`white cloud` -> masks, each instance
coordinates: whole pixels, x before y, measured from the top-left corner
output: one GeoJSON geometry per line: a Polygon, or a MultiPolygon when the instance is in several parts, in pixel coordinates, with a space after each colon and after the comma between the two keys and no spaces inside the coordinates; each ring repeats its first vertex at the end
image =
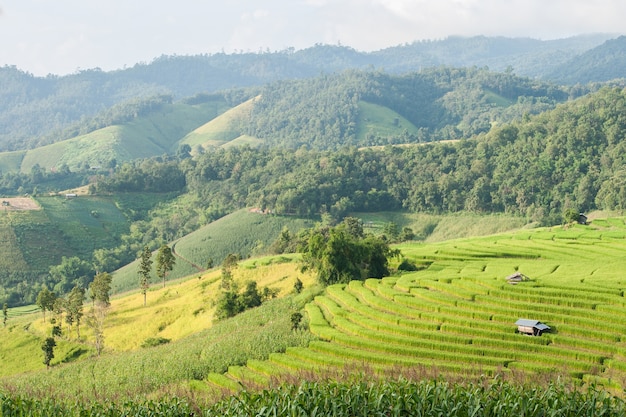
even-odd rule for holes
{"type": "Polygon", "coordinates": [[[0,20],[0,65],[15,65],[38,74],[71,72],[78,68],[98,67],[112,69],[152,59],[163,54],[189,54],[236,50],[255,51],[262,49],[280,50],[288,47],[305,48],[316,43],[343,44],[362,50],[374,50],[422,39],[440,39],[452,35],[528,36],[538,38],[554,38],[592,32],[624,33],[622,17],[626,16],[626,3],[622,0],[296,0],[227,0],[220,2],[193,0],[179,0],[174,3],[163,0],[112,0],[96,2],[80,0],[4,0],[0,20]]]}

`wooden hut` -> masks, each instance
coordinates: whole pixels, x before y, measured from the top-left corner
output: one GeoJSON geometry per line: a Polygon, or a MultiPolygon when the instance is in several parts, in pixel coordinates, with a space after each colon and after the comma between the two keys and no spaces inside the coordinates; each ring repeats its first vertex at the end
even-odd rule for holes
{"type": "Polygon", "coordinates": [[[545,324],[541,323],[540,321],[527,319],[518,319],[515,324],[517,327],[518,332],[529,335],[536,336],[541,336],[545,332],[550,331],[550,327],[545,324]]]}
{"type": "Polygon", "coordinates": [[[507,282],[514,285],[515,284],[529,280],[529,277],[519,272],[517,272],[513,274],[506,277],[507,282]]]}

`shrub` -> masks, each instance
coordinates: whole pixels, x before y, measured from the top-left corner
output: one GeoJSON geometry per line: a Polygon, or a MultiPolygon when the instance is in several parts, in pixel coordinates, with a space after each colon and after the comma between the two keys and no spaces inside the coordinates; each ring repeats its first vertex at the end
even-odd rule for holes
{"type": "Polygon", "coordinates": [[[153,347],[169,343],[170,339],[165,338],[161,337],[150,337],[152,338],[148,338],[142,343],[141,348],[146,348],[153,347]]]}

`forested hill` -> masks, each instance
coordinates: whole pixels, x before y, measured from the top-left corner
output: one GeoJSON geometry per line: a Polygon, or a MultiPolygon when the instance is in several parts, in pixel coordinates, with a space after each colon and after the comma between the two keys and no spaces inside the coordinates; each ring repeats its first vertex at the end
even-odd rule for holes
{"type": "Polygon", "coordinates": [[[510,67],[516,74],[533,78],[545,76],[569,60],[602,44],[610,35],[591,35],[551,41],[483,37],[465,38],[451,38],[439,41],[419,42],[369,53],[359,52],[344,46],[317,45],[301,51],[289,50],[274,52],[205,55],[201,56],[163,56],[148,64],[143,63],[121,70],[106,72],[96,69],[85,70],[66,76],[36,77],[14,67],[0,67],[0,151],[24,149],[56,141],[68,127],[82,120],[86,120],[118,103],[130,100],[162,94],[171,95],[175,100],[201,93],[209,93],[235,87],[258,86],[278,80],[303,78],[350,69],[382,69],[389,73],[402,73],[440,66],[469,67],[488,67],[498,72],[510,67]]]}
{"type": "MultiPolygon", "coordinates": [[[[437,143],[408,146],[357,149],[353,147],[332,151],[237,148],[222,149],[184,160],[179,167],[184,174],[188,192],[195,197],[205,213],[226,213],[241,207],[261,207],[279,214],[314,216],[326,212],[338,219],[352,211],[378,211],[403,209],[413,212],[455,212],[464,210],[481,213],[502,212],[515,213],[546,224],[560,223],[564,210],[625,209],[626,205],[626,106],[626,89],[605,88],[597,93],[559,106],[553,110],[498,127],[475,138],[449,143],[437,143]]],[[[99,179],[98,186],[102,191],[143,191],[134,187],[139,177],[151,183],[150,172],[160,172],[155,167],[145,170],[128,166],[112,177],[99,179]]],[[[178,225],[199,220],[189,209],[189,219],[178,213],[178,225]]],[[[147,225],[142,236],[158,236],[163,233],[147,225]]]]}
{"type": "MultiPolygon", "coordinates": [[[[26,151],[0,154],[0,170],[4,172],[20,171],[26,175],[37,165],[48,172],[64,170],[83,170],[87,167],[109,167],[121,162],[154,156],[173,155],[184,145],[196,153],[219,147],[245,143],[265,146],[295,149],[302,147],[319,150],[394,144],[406,144],[465,138],[489,131],[493,126],[545,111],[570,98],[573,90],[516,76],[510,72],[498,73],[476,68],[438,68],[400,75],[391,75],[383,72],[350,70],[306,79],[276,81],[265,86],[231,90],[222,93],[200,94],[174,103],[171,96],[164,95],[129,101],[112,107],[98,116],[66,130],[66,135],[75,137],[63,141],[63,135],[49,139],[58,142],[26,151]]],[[[585,89],[578,88],[576,95],[585,89]]]]}
{"type": "Polygon", "coordinates": [[[297,148],[303,145],[315,149],[334,149],[345,146],[365,146],[421,142],[465,138],[488,131],[494,124],[511,121],[526,114],[536,114],[549,109],[568,98],[569,90],[545,83],[537,82],[508,73],[496,73],[483,69],[461,69],[437,68],[404,75],[390,75],[380,72],[365,72],[351,71],[303,80],[275,82],[263,88],[251,111],[249,119],[242,121],[242,134],[263,139],[268,146],[297,148]]]}
{"type": "Polygon", "coordinates": [[[585,83],[607,81],[619,78],[626,78],[626,36],[622,36],[616,39],[609,40],[600,46],[575,57],[558,67],[546,77],[548,78],[571,84],[578,83],[585,83]]]}

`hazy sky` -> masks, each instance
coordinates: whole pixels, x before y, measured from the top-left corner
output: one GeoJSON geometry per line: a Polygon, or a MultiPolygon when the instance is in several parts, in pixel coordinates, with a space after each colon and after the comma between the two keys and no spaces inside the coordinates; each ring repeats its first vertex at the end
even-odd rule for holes
{"type": "Polygon", "coordinates": [[[81,69],[99,67],[105,70],[118,69],[140,62],[148,62],[161,55],[270,50],[275,51],[291,47],[302,49],[318,43],[346,45],[361,51],[369,51],[425,39],[441,39],[451,35],[481,35],[523,36],[544,39],[561,38],[583,33],[625,33],[626,1],[622,0],[176,0],[0,0],[0,66],[11,65],[38,75],[71,73],[81,69]]]}

